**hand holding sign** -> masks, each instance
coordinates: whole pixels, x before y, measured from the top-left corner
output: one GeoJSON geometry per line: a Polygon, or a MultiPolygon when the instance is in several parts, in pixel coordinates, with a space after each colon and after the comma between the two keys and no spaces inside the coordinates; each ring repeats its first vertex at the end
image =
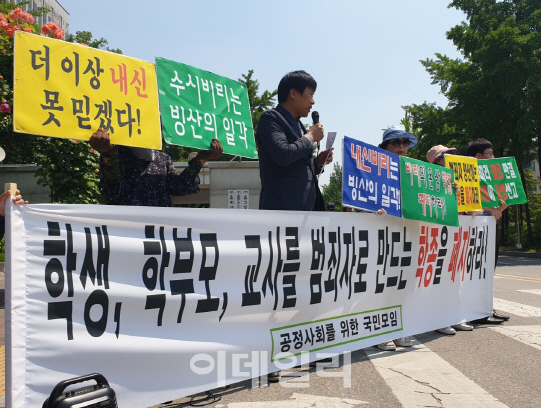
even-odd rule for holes
{"type": "Polygon", "coordinates": [[[114,147],[111,143],[109,133],[105,130],[100,128],[97,132],[93,133],[89,140],[90,146],[95,150],[101,153],[107,153],[111,151],[114,147]]]}
{"type": "Polygon", "coordinates": [[[220,142],[216,139],[212,139],[209,150],[202,152],[200,152],[206,154],[206,159],[209,160],[216,159],[220,157],[223,152],[223,148],[220,142]]]}
{"type": "Polygon", "coordinates": [[[7,200],[11,197],[14,204],[28,204],[28,201],[25,201],[22,197],[19,190],[17,189],[15,193],[16,194],[12,196],[12,194],[10,190],[5,191],[5,192],[0,195],[0,216],[5,216],[5,204],[7,200]]]}
{"type": "Polygon", "coordinates": [[[497,207],[492,207],[486,208],[483,210],[487,210],[496,218],[494,219],[498,220],[502,217],[503,213],[508,207],[507,203],[502,199],[500,199],[500,201],[501,205],[497,207]]]}

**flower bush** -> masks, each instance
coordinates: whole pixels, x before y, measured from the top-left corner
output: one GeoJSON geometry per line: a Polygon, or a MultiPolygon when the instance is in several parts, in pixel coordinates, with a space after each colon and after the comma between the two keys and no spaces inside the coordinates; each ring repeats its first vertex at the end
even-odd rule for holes
{"type": "Polygon", "coordinates": [[[38,183],[51,188],[51,202],[95,204],[102,200],[98,187],[99,175],[96,171],[99,167],[99,153],[91,152],[88,143],[73,143],[70,139],[51,138],[17,133],[13,133],[13,39],[15,32],[19,30],[40,35],[63,40],[65,36],[64,32],[55,21],[39,26],[35,21],[35,17],[41,16],[44,9],[33,10],[29,13],[4,0],[0,0],[0,144],[6,151],[6,163],[36,163],[41,167],[36,173],[38,183]]]}
{"type": "Polygon", "coordinates": [[[2,46],[1,53],[5,55],[12,55],[13,51],[13,42],[8,40],[13,39],[16,31],[24,31],[30,33],[40,34],[40,35],[58,39],[64,39],[65,33],[56,22],[50,22],[40,27],[35,22],[33,15],[17,7],[6,14],[0,13],[0,39],[4,40],[2,46]]]}
{"type": "Polygon", "coordinates": [[[11,108],[9,104],[8,104],[6,100],[3,100],[1,104],[0,105],[0,112],[5,113],[11,113],[11,108]]]}

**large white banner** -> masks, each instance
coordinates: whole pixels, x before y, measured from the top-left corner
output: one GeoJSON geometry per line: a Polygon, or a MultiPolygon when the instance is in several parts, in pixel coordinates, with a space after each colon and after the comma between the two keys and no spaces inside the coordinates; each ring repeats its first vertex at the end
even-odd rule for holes
{"type": "Polygon", "coordinates": [[[340,353],[490,315],[492,310],[495,224],[493,217],[460,217],[461,228],[450,227],[370,214],[66,205],[30,205],[18,207],[9,204],[7,220],[6,300],[7,404],[15,408],[40,406],[58,381],[95,372],[103,373],[117,394],[119,407],[145,407],[264,374],[286,366],[298,365],[295,356],[315,361],[325,353],[340,353]]]}

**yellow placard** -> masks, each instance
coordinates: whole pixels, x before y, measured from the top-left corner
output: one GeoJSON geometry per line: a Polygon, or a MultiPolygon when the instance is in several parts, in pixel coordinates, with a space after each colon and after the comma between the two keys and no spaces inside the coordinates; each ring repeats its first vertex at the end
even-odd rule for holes
{"type": "Polygon", "coordinates": [[[482,210],[479,176],[477,159],[470,157],[451,155],[445,155],[445,161],[446,167],[451,169],[454,171],[455,179],[459,186],[459,192],[457,193],[458,209],[459,212],[482,210]]]}
{"type": "Polygon", "coordinates": [[[108,130],[113,144],[161,149],[161,137],[156,72],[155,65],[148,62],[101,50],[18,31],[15,34],[14,67],[14,131],[37,135],[86,140],[100,127],[108,130]]]}

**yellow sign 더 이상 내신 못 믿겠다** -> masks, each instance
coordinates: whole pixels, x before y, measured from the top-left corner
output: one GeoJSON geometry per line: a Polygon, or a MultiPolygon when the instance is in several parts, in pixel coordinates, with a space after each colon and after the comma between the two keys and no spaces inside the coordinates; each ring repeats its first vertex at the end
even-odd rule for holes
{"type": "Polygon", "coordinates": [[[161,149],[161,134],[155,64],[86,46],[17,31],[15,35],[14,80],[14,131],[29,134],[86,140],[100,127],[108,130],[113,144],[161,149]]]}

